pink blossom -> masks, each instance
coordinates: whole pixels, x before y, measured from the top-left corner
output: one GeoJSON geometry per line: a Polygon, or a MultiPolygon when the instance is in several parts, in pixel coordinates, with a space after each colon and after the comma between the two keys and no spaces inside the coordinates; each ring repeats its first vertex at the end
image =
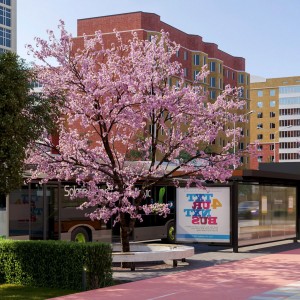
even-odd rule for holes
{"type": "Polygon", "coordinates": [[[196,85],[185,86],[181,66],[174,58],[179,46],[171,41],[167,33],[163,32],[151,41],[140,40],[135,32],[128,43],[123,42],[120,34],[116,32],[116,41],[110,48],[106,47],[101,32],[96,32],[94,36],[84,36],[84,47],[78,50],[74,49],[74,41],[61,21],[60,26],[60,36],[56,37],[53,32],[49,30],[49,41],[36,38],[36,46],[28,46],[29,51],[41,62],[35,66],[38,76],[38,81],[43,84],[43,96],[54,99],[53,104],[58,110],[57,127],[59,134],[59,144],[55,145],[45,137],[41,143],[33,144],[28,151],[28,163],[38,166],[32,173],[32,178],[40,178],[42,173],[44,183],[49,179],[66,180],[74,180],[85,187],[77,196],[87,198],[80,208],[94,207],[94,212],[90,214],[91,218],[107,221],[112,217],[121,222],[123,214],[129,214],[131,218],[141,220],[141,212],[148,214],[153,212],[163,215],[170,213],[167,205],[142,205],[145,193],[152,185],[172,180],[176,186],[182,176],[188,178],[188,185],[196,184],[200,185],[206,180],[225,182],[232,174],[232,166],[240,164],[239,153],[232,153],[233,143],[238,143],[241,133],[241,128],[223,130],[224,123],[231,122],[244,121],[238,111],[244,107],[245,103],[239,99],[239,91],[227,85],[223,92],[214,102],[210,102],[200,83],[209,74],[205,66],[198,76],[196,85]],[[217,154],[210,151],[220,132],[224,132],[229,141],[217,154]],[[169,86],[169,78],[179,78],[179,87],[169,86]],[[179,159],[183,150],[188,155],[188,159],[179,159]],[[135,187],[142,179],[142,187],[138,191],[135,187]],[[45,146],[53,152],[45,152],[45,146]]]}

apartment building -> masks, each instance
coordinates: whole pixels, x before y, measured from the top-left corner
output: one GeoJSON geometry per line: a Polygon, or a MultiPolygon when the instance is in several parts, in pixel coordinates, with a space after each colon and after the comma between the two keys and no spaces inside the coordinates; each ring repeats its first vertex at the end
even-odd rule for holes
{"type": "MultiPolygon", "coordinates": [[[[169,33],[170,39],[181,45],[180,50],[176,53],[176,58],[182,65],[186,82],[192,83],[204,64],[209,66],[210,74],[203,83],[204,88],[209,92],[209,96],[213,101],[218,96],[227,84],[234,86],[243,88],[241,97],[247,100],[250,100],[250,76],[245,70],[245,59],[242,57],[237,57],[220,50],[215,43],[204,42],[202,36],[186,33],[162,21],[158,15],[153,13],[137,12],[114,15],[91,18],[81,19],[77,20],[77,34],[76,43],[80,47],[83,35],[93,35],[95,31],[102,30],[104,41],[109,45],[115,41],[114,29],[121,33],[123,39],[127,40],[131,38],[132,31],[136,32],[139,38],[151,40],[151,36],[159,34],[161,30],[169,33]]],[[[249,143],[249,124],[243,124],[244,137],[237,148],[244,150],[249,143]]],[[[227,142],[225,136],[221,135],[215,143],[217,147],[224,146],[227,142]]],[[[235,126],[242,126],[242,124],[235,124],[229,123],[224,125],[232,128],[235,126]]],[[[172,78],[170,83],[176,86],[178,79],[172,78]]],[[[250,110],[248,105],[242,113],[245,114],[250,110]]],[[[246,168],[248,164],[248,157],[243,161],[246,168]]]]}
{"type": "Polygon", "coordinates": [[[0,0],[0,53],[7,51],[11,51],[16,52],[17,50],[16,34],[17,30],[16,21],[17,23],[17,13],[16,0],[0,0]]]}
{"type": "Polygon", "coordinates": [[[293,77],[275,78],[265,79],[263,78],[251,80],[250,98],[251,96],[250,109],[255,112],[251,115],[250,130],[251,133],[250,138],[251,144],[257,141],[259,142],[258,149],[258,155],[257,159],[251,159],[250,164],[250,169],[257,169],[260,162],[264,163],[271,162],[300,162],[300,80],[300,75],[293,77]]]}

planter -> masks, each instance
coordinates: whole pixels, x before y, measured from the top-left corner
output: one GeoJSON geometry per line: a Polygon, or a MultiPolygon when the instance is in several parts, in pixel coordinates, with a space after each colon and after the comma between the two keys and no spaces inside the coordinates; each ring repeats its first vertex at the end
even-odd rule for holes
{"type": "Polygon", "coordinates": [[[131,263],[131,270],[135,270],[135,263],[138,262],[162,261],[171,260],[173,261],[173,266],[176,267],[177,265],[177,261],[186,259],[186,258],[194,255],[194,247],[182,245],[155,244],[131,244],[130,246],[131,252],[121,252],[121,246],[122,245],[118,244],[113,245],[112,261],[115,263],[121,263],[126,262],[131,263]]]}

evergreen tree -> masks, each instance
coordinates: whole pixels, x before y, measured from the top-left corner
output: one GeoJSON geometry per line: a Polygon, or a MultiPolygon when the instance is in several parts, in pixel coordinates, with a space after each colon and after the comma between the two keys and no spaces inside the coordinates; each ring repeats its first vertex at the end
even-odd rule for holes
{"type": "Polygon", "coordinates": [[[8,52],[0,55],[0,193],[7,193],[21,185],[23,181],[24,164],[26,149],[30,142],[39,138],[44,131],[51,128],[51,117],[49,113],[49,102],[42,99],[40,95],[32,91],[31,87],[31,83],[34,79],[34,74],[30,68],[14,53],[8,52]]]}

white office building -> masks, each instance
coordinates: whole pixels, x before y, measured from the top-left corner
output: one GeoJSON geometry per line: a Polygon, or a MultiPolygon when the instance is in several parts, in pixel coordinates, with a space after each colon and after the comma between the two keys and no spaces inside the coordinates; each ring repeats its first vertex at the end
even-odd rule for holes
{"type": "Polygon", "coordinates": [[[16,52],[17,50],[17,13],[16,0],[0,0],[0,53],[8,51],[11,51],[16,52]]]}

